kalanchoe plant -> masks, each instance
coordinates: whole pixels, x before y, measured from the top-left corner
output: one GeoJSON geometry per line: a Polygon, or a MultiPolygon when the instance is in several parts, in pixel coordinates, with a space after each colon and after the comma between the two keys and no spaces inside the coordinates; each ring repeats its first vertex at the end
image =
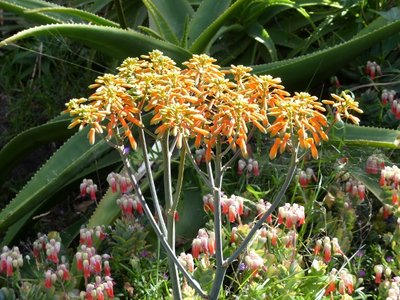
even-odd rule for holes
{"type": "MultiPolygon", "coordinates": [[[[195,55],[183,64],[186,68],[177,67],[172,59],[155,50],[139,58],[128,58],[119,66],[117,75],[109,74],[99,77],[91,87],[96,91],[88,98],[73,99],[66,104],[66,110],[73,118],[70,128],[77,126],[81,129],[90,125],[88,137],[90,143],[94,143],[97,135],[104,139],[119,152],[135,194],[133,202],[145,213],[167,254],[169,263],[169,273],[172,283],[174,299],[182,299],[179,271],[183,274],[185,281],[195,289],[199,296],[206,299],[218,299],[227,269],[250,245],[260,228],[279,204],[296,172],[299,159],[310,151],[313,158],[318,159],[318,146],[322,140],[329,140],[325,130],[329,125],[323,105],[316,97],[304,92],[291,95],[284,89],[280,79],[265,75],[251,75],[252,68],[243,66],[233,66],[228,70],[223,70],[215,64],[216,60],[205,54],[195,55]],[[222,214],[227,214],[230,222],[241,222],[240,217],[243,213],[243,200],[234,196],[229,198],[224,195],[222,185],[224,173],[231,167],[238,156],[248,157],[248,143],[255,131],[267,134],[275,140],[269,151],[270,160],[290,149],[291,157],[288,173],[284,182],[271,205],[258,216],[258,220],[252,224],[238,247],[228,256],[223,252],[224,236],[222,225],[222,214]],[[213,283],[209,291],[205,291],[190,273],[191,260],[182,255],[178,257],[175,250],[175,225],[185,166],[184,159],[189,159],[211,194],[207,206],[214,213],[212,231],[202,230],[193,242],[193,257],[198,257],[201,251],[215,258],[215,271],[213,283]],[[155,219],[154,215],[164,216],[155,186],[147,146],[148,137],[161,142],[164,176],[164,196],[166,217],[155,219]],[[133,150],[140,148],[143,153],[152,199],[153,213],[135,178],[135,173],[125,149],[128,143],[133,150]],[[178,149],[181,157],[176,185],[172,186],[171,158],[178,149]],[[144,127],[143,115],[148,112],[152,114],[151,126],[144,127]],[[199,152],[192,156],[192,144],[197,148],[201,148],[204,158],[198,158],[199,152]],[[138,129],[138,137],[132,134],[133,128],[138,129]],[[199,165],[204,160],[205,168],[199,165]]],[[[332,95],[337,102],[324,101],[334,106],[336,114],[334,121],[344,117],[358,124],[358,120],[350,111],[362,112],[355,101],[344,92],[340,96],[332,95]]],[[[246,265],[255,273],[263,265],[257,253],[250,251],[245,258],[246,265]]],[[[299,225],[305,220],[289,206],[284,219],[288,227],[299,225]]],[[[110,176],[112,188],[117,191],[110,176]]]]}

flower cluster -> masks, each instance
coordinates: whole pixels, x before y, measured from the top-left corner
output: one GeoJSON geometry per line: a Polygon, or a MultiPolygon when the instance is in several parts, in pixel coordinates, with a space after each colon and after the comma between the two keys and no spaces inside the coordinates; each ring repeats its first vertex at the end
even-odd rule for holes
{"type": "Polygon", "coordinates": [[[317,179],[312,168],[307,168],[306,171],[302,170],[299,171],[298,180],[301,187],[304,188],[308,186],[311,182],[316,182],[317,179]]]}
{"type": "Polygon", "coordinates": [[[89,195],[91,200],[94,201],[96,200],[97,185],[93,183],[93,180],[91,179],[83,179],[82,183],[80,185],[80,195],[82,198],[86,196],[87,195],[89,195]]]}
{"type": "Polygon", "coordinates": [[[103,270],[105,276],[111,276],[111,272],[109,262],[109,255],[105,254],[101,256],[101,255],[96,254],[96,249],[93,247],[89,247],[85,245],[81,245],[80,248],[75,255],[76,261],[76,266],[79,271],[83,271],[83,275],[86,281],[92,275],[99,276],[103,270]]]}
{"type": "Polygon", "coordinates": [[[295,203],[292,205],[289,203],[285,203],[285,205],[281,207],[279,207],[278,212],[278,224],[285,224],[286,228],[290,229],[295,226],[298,227],[305,223],[305,216],[304,207],[295,203]]]}
{"type": "Polygon", "coordinates": [[[396,96],[397,92],[395,90],[391,90],[383,89],[381,95],[381,100],[383,105],[387,105],[389,103],[392,108],[396,107],[396,112],[397,110],[397,105],[398,105],[396,96]],[[396,102],[393,106],[393,102],[396,101],[396,102]]]}
{"type": "Polygon", "coordinates": [[[254,250],[250,250],[244,259],[246,267],[252,271],[252,275],[254,276],[257,275],[258,271],[264,266],[264,262],[262,257],[255,251],[254,250]]]}
{"type": "Polygon", "coordinates": [[[315,96],[302,92],[304,93],[296,93],[291,97],[288,96],[277,102],[275,106],[269,109],[269,115],[276,117],[274,122],[268,129],[272,137],[276,137],[273,146],[271,147],[269,155],[271,159],[275,158],[278,152],[283,153],[288,145],[292,143],[292,136],[296,134],[300,148],[307,149],[311,149],[312,158],[318,158],[318,152],[316,146],[320,143],[321,139],[329,140],[323,128],[327,126],[327,119],[322,113],[325,109],[315,96]]]}
{"type": "Polygon", "coordinates": [[[207,255],[214,255],[215,253],[215,236],[213,232],[208,232],[204,229],[199,229],[197,237],[193,240],[192,245],[192,254],[193,258],[199,258],[199,254],[201,253],[205,253],[207,255]]]}
{"type": "Polygon", "coordinates": [[[382,75],[382,73],[381,66],[374,61],[367,61],[367,63],[365,67],[365,74],[369,75],[372,81],[373,79],[374,81],[376,74],[381,75],[382,75]]]}
{"type": "Polygon", "coordinates": [[[45,287],[49,289],[50,288],[59,280],[62,282],[69,281],[71,278],[70,272],[68,268],[68,265],[63,263],[63,264],[58,265],[56,271],[53,271],[50,269],[45,272],[45,287]]]}
{"type": "Polygon", "coordinates": [[[366,165],[366,172],[369,174],[378,174],[381,170],[385,168],[385,163],[383,159],[380,155],[377,155],[373,154],[367,158],[366,165]]]}
{"type": "Polygon", "coordinates": [[[345,192],[349,195],[354,198],[356,198],[361,201],[361,202],[365,200],[365,196],[366,188],[364,184],[354,179],[350,178],[349,179],[345,184],[345,192]]]}
{"type": "Polygon", "coordinates": [[[143,212],[143,207],[136,195],[123,194],[122,197],[117,199],[117,205],[121,208],[122,214],[126,218],[130,219],[133,217],[133,213],[135,212],[140,215],[143,215],[144,211],[143,212]]]}
{"type": "Polygon", "coordinates": [[[241,159],[238,161],[237,173],[238,175],[242,175],[244,170],[245,170],[247,175],[251,175],[252,174],[255,176],[259,176],[260,174],[258,161],[251,158],[250,157],[247,161],[247,163],[245,160],[241,159]]]}
{"type": "Polygon", "coordinates": [[[81,293],[81,296],[85,298],[87,300],[102,300],[106,299],[107,296],[109,300],[114,298],[113,282],[112,280],[109,276],[105,276],[103,280],[100,276],[96,276],[95,278],[95,282],[94,283],[90,283],[86,285],[86,291],[81,293]]]}
{"type": "Polygon", "coordinates": [[[336,288],[336,284],[338,284],[338,290],[341,295],[351,295],[354,291],[354,276],[347,271],[346,269],[342,269],[338,272],[334,267],[329,274],[328,279],[328,285],[325,290],[325,294],[326,296],[330,295],[335,292],[336,288]]]}
{"type": "Polygon", "coordinates": [[[349,95],[344,91],[339,95],[333,94],[331,94],[331,95],[333,99],[337,101],[336,104],[334,101],[328,100],[321,101],[325,104],[332,105],[332,106],[335,110],[336,120],[341,120],[344,116],[344,118],[349,119],[355,124],[358,125],[360,121],[361,120],[357,117],[351,114],[349,111],[354,111],[357,113],[363,113],[363,111],[359,108],[359,104],[349,95]]]}
{"type": "Polygon", "coordinates": [[[381,171],[380,180],[380,184],[382,187],[386,187],[391,193],[392,203],[398,205],[399,195],[400,170],[396,165],[390,166],[392,167],[387,166],[383,169],[381,171]]]}
{"type": "Polygon", "coordinates": [[[113,172],[109,173],[107,177],[107,181],[109,184],[113,193],[115,193],[119,190],[123,195],[132,191],[132,187],[130,181],[128,177],[117,173],[113,172]]]}
{"type": "Polygon", "coordinates": [[[192,254],[187,254],[183,252],[178,256],[178,259],[179,261],[182,265],[188,272],[193,273],[194,271],[194,262],[192,254]]]}
{"type": "Polygon", "coordinates": [[[19,249],[16,245],[11,249],[10,249],[6,246],[4,246],[0,255],[0,274],[4,274],[8,277],[12,277],[14,273],[14,269],[23,267],[23,259],[19,249]]]}
{"type": "MultiPolygon", "coordinates": [[[[196,148],[203,146],[205,160],[210,161],[213,149],[218,142],[234,150],[239,148],[244,158],[248,158],[247,147],[249,127],[253,127],[264,133],[268,132],[275,140],[270,152],[270,159],[275,158],[278,152],[282,153],[287,148],[299,144],[302,149],[310,149],[313,157],[318,158],[317,144],[328,139],[324,129],[327,125],[327,119],[322,113],[326,111],[317,98],[306,93],[297,93],[290,95],[281,84],[281,80],[268,75],[253,75],[250,67],[232,65],[229,70],[223,70],[216,63],[215,59],[204,54],[194,56],[183,64],[185,68],[177,68],[174,61],[156,50],[139,58],[127,58],[120,66],[116,75],[106,74],[97,78],[90,88],[96,91],[88,98],[72,99],[66,105],[66,110],[73,118],[69,128],[79,125],[80,130],[89,124],[90,128],[88,136],[90,143],[94,143],[96,134],[107,133],[106,138],[117,137],[116,142],[120,144],[127,138],[132,149],[136,149],[137,144],[132,131],[135,126],[141,128],[145,126],[142,122],[141,113],[152,111],[151,125],[157,125],[154,133],[158,138],[174,136],[178,148],[182,147],[184,139],[194,139],[196,148]]],[[[339,113],[357,123],[358,119],[346,112],[350,109],[362,112],[348,95],[342,94],[341,96],[331,95],[340,103],[334,105],[339,113]]],[[[257,167],[252,164],[254,175],[258,172],[257,167]]]]}
{"type": "MultiPolygon", "coordinates": [[[[243,207],[244,198],[238,196],[232,195],[228,198],[226,195],[222,195],[221,200],[221,204],[222,214],[227,215],[230,222],[233,223],[241,217],[244,213],[244,205],[243,207]]],[[[204,210],[214,212],[215,207],[214,206],[214,197],[210,194],[208,194],[203,197],[203,202],[204,210]]]]}
{"type": "Polygon", "coordinates": [[[342,256],[344,255],[343,251],[342,251],[337,238],[335,237],[331,239],[329,238],[331,237],[326,236],[323,240],[319,238],[316,242],[313,252],[314,255],[317,256],[321,253],[323,254],[323,258],[325,263],[329,263],[332,259],[332,255],[338,255],[342,256]]]}

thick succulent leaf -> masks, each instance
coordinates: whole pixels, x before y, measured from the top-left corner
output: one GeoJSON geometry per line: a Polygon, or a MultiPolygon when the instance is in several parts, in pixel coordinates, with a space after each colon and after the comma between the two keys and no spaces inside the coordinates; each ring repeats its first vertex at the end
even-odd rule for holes
{"type": "Polygon", "coordinates": [[[16,136],[0,150],[0,186],[8,176],[13,167],[24,157],[24,155],[41,145],[47,144],[51,142],[64,140],[70,137],[75,131],[75,130],[66,129],[70,123],[70,119],[62,119],[60,120],[52,121],[48,123],[35,127],[29,129],[21,133],[16,136]]]}
{"type": "Polygon", "coordinates": [[[167,1],[161,0],[144,0],[143,2],[146,6],[152,18],[152,21],[156,23],[159,32],[166,40],[171,42],[177,45],[181,39],[183,35],[184,25],[190,18],[193,13],[193,10],[189,3],[185,0],[171,0],[167,1]]]}
{"type": "Polygon", "coordinates": [[[59,13],[66,16],[72,16],[77,17],[77,20],[80,21],[90,22],[92,24],[98,25],[115,27],[119,27],[119,24],[91,13],[79,9],[63,7],[51,7],[47,8],[43,8],[27,10],[25,12],[29,14],[44,13],[48,12],[59,13]]]}
{"type": "Polygon", "coordinates": [[[254,74],[268,74],[282,78],[284,84],[291,89],[306,89],[312,82],[323,80],[335,73],[340,68],[366,49],[372,46],[379,41],[399,32],[400,30],[400,19],[379,28],[365,33],[341,44],[309,54],[286,60],[267,64],[253,66],[254,74]]]}
{"type": "Polygon", "coordinates": [[[54,15],[50,15],[42,13],[37,13],[31,14],[26,12],[27,9],[33,9],[47,7],[59,7],[53,4],[42,1],[18,0],[14,1],[8,0],[0,0],[0,9],[4,9],[6,11],[10,11],[19,15],[30,21],[42,24],[55,23],[61,23],[63,19],[60,19],[54,15]]]}
{"type": "Polygon", "coordinates": [[[112,150],[106,142],[101,140],[91,146],[87,141],[87,134],[88,130],[84,129],[73,136],[58,150],[52,156],[38,171],[16,196],[0,213],[0,233],[12,225],[18,220],[24,216],[32,213],[50,197],[64,186],[73,178],[79,175],[84,176],[82,172],[88,165],[93,164],[104,155],[112,150]]]}
{"type": "Polygon", "coordinates": [[[188,27],[188,31],[187,38],[188,38],[187,45],[191,45],[209,25],[210,25],[228,8],[231,1],[229,0],[221,0],[217,1],[213,0],[203,0],[190,20],[188,27]]]}
{"type": "Polygon", "coordinates": [[[225,22],[240,10],[247,1],[248,0],[238,0],[227,9],[221,14],[220,14],[218,18],[207,27],[190,46],[190,52],[195,53],[201,53],[205,51],[209,46],[210,42],[221,28],[225,25],[225,22]]]}
{"type": "Polygon", "coordinates": [[[367,146],[385,148],[394,149],[398,149],[400,145],[400,131],[396,130],[374,127],[357,126],[350,124],[346,124],[338,128],[334,126],[330,132],[329,136],[331,141],[336,142],[342,142],[348,145],[367,146]]]}
{"type": "MultiPolygon", "coordinates": [[[[81,10],[63,7],[63,6],[40,0],[0,0],[0,8],[10,11],[22,16],[28,20],[34,22],[41,24],[58,23],[64,23],[79,22],[85,20],[105,25],[108,20],[81,10]],[[94,22],[90,19],[97,20],[94,22]]],[[[110,24],[109,26],[115,26],[110,24]]]]}
{"type": "Polygon", "coordinates": [[[278,59],[277,51],[275,47],[274,41],[271,38],[269,34],[261,24],[257,23],[254,23],[248,30],[249,35],[254,38],[257,42],[262,44],[266,48],[271,59],[271,61],[277,61],[278,59]]]}
{"type": "Polygon", "coordinates": [[[28,37],[46,35],[61,35],[72,39],[83,44],[96,49],[116,58],[125,58],[131,56],[139,56],[155,49],[162,51],[166,55],[172,58],[179,63],[185,61],[191,56],[189,52],[175,45],[149,37],[132,30],[125,30],[118,28],[94,25],[78,24],[51,24],[31,28],[20,32],[0,42],[0,47],[28,37]]]}

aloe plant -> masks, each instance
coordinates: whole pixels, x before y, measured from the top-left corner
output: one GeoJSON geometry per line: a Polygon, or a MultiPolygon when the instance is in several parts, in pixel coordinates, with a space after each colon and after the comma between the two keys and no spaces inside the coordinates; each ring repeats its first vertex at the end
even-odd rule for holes
{"type": "MultiPolygon", "coordinates": [[[[60,6],[39,0],[0,0],[0,8],[19,14],[28,20],[41,25],[24,30],[0,42],[1,47],[29,37],[61,35],[117,58],[142,55],[153,49],[159,49],[179,63],[185,61],[194,53],[206,52],[223,58],[223,66],[239,62],[253,65],[254,72],[282,77],[289,90],[298,87],[303,89],[318,80],[325,79],[356,56],[376,43],[400,31],[400,20],[393,20],[380,16],[370,26],[366,26],[359,34],[350,39],[343,33],[344,42],[332,45],[330,31],[324,30],[331,22],[323,17],[345,10],[339,3],[323,1],[303,1],[299,3],[287,0],[273,1],[224,1],[202,0],[195,6],[185,0],[166,1],[156,0],[145,0],[142,5],[137,2],[136,23],[132,28],[122,29],[121,22],[112,21],[94,14],[111,1],[96,1],[88,11],[60,6]],[[304,41],[298,32],[305,27],[310,28],[314,34],[304,41]],[[319,15],[307,13],[321,4],[330,11],[319,15]],[[272,21],[277,18],[287,22],[278,26],[272,21]],[[322,45],[323,50],[312,52],[316,45],[322,45]],[[298,42],[290,43],[289,36],[298,42]],[[291,51],[281,51],[286,47],[291,51]]],[[[91,166],[95,157],[104,158],[104,168],[116,162],[114,158],[106,162],[106,157],[112,151],[101,141],[90,148],[86,143],[85,132],[79,132],[69,139],[33,177],[14,199],[0,213],[0,232],[8,230],[7,238],[2,243],[12,240],[27,221],[44,204],[55,204],[51,198],[58,190],[92,171],[91,166]],[[13,223],[25,215],[25,220],[13,223]]],[[[27,131],[18,136],[0,151],[0,167],[4,172],[0,177],[0,181],[5,178],[15,162],[35,145],[26,141],[31,137],[41,137],[41,143],[70,136],[74,133],[60,128],[68,121],[58,120],[27,131]]],[[[379,147],[397,147],[398,132],[372,128],[354,128],[346,126],[344,131],[332,131],[344,142],[373,145],[379,147]]],[[[89,223],[110,222],[119,210],[110,210],[110,197],[106,196],[89,223]]],[[[119,20],[123,19],[124,10],[120,10],[119,20]]]]}

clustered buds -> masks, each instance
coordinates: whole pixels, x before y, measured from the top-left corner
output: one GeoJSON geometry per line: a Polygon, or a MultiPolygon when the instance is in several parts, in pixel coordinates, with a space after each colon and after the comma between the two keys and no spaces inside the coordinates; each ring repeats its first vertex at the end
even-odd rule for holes
{"type": "Polygon", "coordinates": [[[55,239],[50,239],[46,244],[46,253],[47,259],[55,264],[58,264],[59,262],[58,254],[59,254],[61,248],[61,244],[60,241],[56,241],[55,239]]]}
{"type": "Polygon", "coordinates": [[[93,238],[94,236],[98,238],[100,240],[104,240],[106,236],[105,232],[104,231],[104,226],[96,226],[95,229],[91,229],[83,227],[80,230],[80,243],[81,245],[85,245],[88,247],[92,247],[93,245],[93,238]]]}
{"type": "Polygon", "coordinates": [[[15,268],[19,268],[23,266],[23,258],[17,246],[15,246],[11,249],[10,249],[6,246],[4,246],[0,255],[0,274],[4,274],[8,277],[9,277],[13,276],[15,268]]]}
{"type": "MultiPolygon", "coordinates": [[[[232,224],[244,214],[244,205],[243,207],[244,198],[237,196],[233,195],[229,198],[223,194],[221,197],[221,206],[222,214],[228,215],[229,220],[232,224]]],[[[214,197],[210,194],[203,196],[203,205],[205,212],[209,211],[214,212],[215,207],[214,204],[214,197]]]]}
{"type": "Polygon", "coordinates": [[[245,170],[246,172],[246,174],[249,175],[259,176],[260,174],[258,161],[251,158],[250,157],[247,161],[247,163],[245,160],[241,159],[238,161],[237,173],[238,175],[242,175],[245,170]]]}
{"type": "Polygon", "coordinates": [[[137,196],[134,195],[124,194],[123,193],[122,197],[116,200],[117,204],[121,209],[122,213],[123,216],[129,219],[133,218],[133,213],[135,212],[140,215],[143,215],[144,211],[143,212],[143,207],[137,196]]]}
{"type": "Polygon", "coordinates": [[[387,166],[382,170],[381,171],[380,180],[379,182],[382,187],[386,187],[387,188],[391,191],[392,203],[394,205],[398,205],[399,195],[400,170],[397,166],[393,165],[392,167],[387,166]]]}
{"type": "Polygon", "coordinates": [[[107,182],[108,182],[111,188],[113,193],[120,191],[123,194],[129,193],[132,189],[132,186],[128,177],[129,176],[124,176],[120,174],[112,172],[113,173],[108,174],[107,178],[107,182]]]}
{"type": "MultiPolygon", "coordinates": [[[[389,103],[393,109],[393,101],[396,100],[396,92],[395,90],[391,90],[383,89],[382,92],[381,96],[381,100],[383,105],[387,105],[389,103]]],[[[395,104],[397,107],[397,100],[395,104]]]]}
{"type": "Polygon", "coordinates": [[[46,246],[48,239],[47,235],[38,233],[38,237],[33,243],[33,255],[37,261],[40,261],[41,257],[41,253],[45,253],[46,249],[46,246]]]}
{"type": "Polygon", "coordinates": [[[380,64],[379,66],[374,60],[373,62],[369,61],[368,61],[365,68],[365,73],[370,76],[371,80],[374,80],[376,76],[376,74],[381,75],[382,75],[382,72],[380,64]]]}
{"type": "Polygon", "coordinates": [[[82,198],[86,196],[87,195],[89,195],[91,200],[94,201],[96,200],[97,185],[93,183],[93,180],[91,179],[83,179],[82,183],[80,185],[80,195],[82,198]]]}
{"type": "Polygon", "coordinates": [[[104,272],[105,276],[111,276],[111,272],[110,268],[109,261],[110,256],[106,254],[102,255],[97,255],[94,247],[88,247],[85,245],[81,245],[80,249],[75,255],[76,258],[77,268],[79,271],[83,271],[83,275],[86,281],[87,281],[90,276],[93,275],[97,276],[101,275],[102,271],[104,272]]]}
{"type": "MultiPolygon", "coordinates": [[[[259,200],[256,206],[257,210],[257,218],[261,218],[270,208],[272,204],[269,202],[262,199],[259,199],[259,200]]],[[[272,222],[272,214],[270,214],[266,219],[265,223],[271,224],[272,222]]]]}
{"type": "Polygon", "coordinates": [[[303,188],[307,187],[310,182],[316,182],[317,180],[313,170],[311,168],[307,168],[306,171],[301,170],[299,173],[299,182],[301,187],[303,188]]]}
{"type": "Polygon", "coordinates": [[[264,262],[262,258],[258,253],[253,250],[250,250],[247,255],[246,255],[244,260],[247,267],[249,269],[252,271],[253,276],[257,275],[259,270],[263,267],[264,267],[264,262]]]}
{"type": "Polygon", "coordinates": [[[366,164],[366,172],[369,174],[378,174],[381,170],[385,168],[385,163],[383,159],[378,155],[372,155],[368,157],[366,164]]]}
{"type": "Polygon", "coordinates": [[[365,185],[358,181],[351,178],[346,182],[345,187],[345,192],[353,198],[356,198],[360,200],[361,202],[365,200],[365,193],[366,189],[365,185]]]}
{"type": "Polygon", "coordinates": [[[338,290],[341,295],[351,295],[354,291],[354,277],[345,269],[343,269],[338,272],[337,269],[333,268],[329,274],[328,279],[328,284],[326,288],[325,289],[325,296],[327,296],[334,292],[336,289],[336,283],[338,283],[338,290]]]}
{"type": "Polygon", "coordinates": [[[178,258],[179,261],[182,265],[188,272],[193,273],[194,271],[194,262],[192,254],[187,254],[183,252],[182,252],[178,258]]]}
{"type": "Polygon", "coordinates": [[[193,240],[192,245],[192,256],[197,259],[198,258],[200,253],[204,253],[207,255],[214,255],[215,253],[215,236],[214,232],[208,232],[204,229],[199,229],[197,237],[193,240]]]}
{"type": "Polygon", "coordinates": [[[285,226],[289,229],[290,229],[294,226],[298,227],[305,223],[305,216],[304,207],[295,203],[292,205],[289,203],[285,203],[285,205],[281,207],[279,207],[278,212],[278,224],[285,224],[285,226]]]}
{"type": "Polygon", "coordinates": [[[96,276],[95,278],[95,282],[94,283],[90,283],[86,285],[86,291],[81,293],[81,296],[85,298],[87,300],[104,300],[106,295],[110,299],[114,298],[113,284],[112,280],[109,276],[105,276],[103,280],[100,276],[96,276]]]}
{"type": "Polygon", "coordinates": [[[44,284],[46,288],[50,288],[59,280],[62,282],[69,281],[71,276],[68,267],[68,265],[63,263],[63,264],[58,265],[56,271],[54,271],[50,269],[45,272],[45,280],[44,284]]]}
{"type": "Polygon", "coordinates": [[[320,254],[322,252],[324,262],[328,263],[332,260],[332,255],[339,255],[343,256],[344,255],[343,251],[342,251],[337,238],[336,237],[331,239],[329,239],[331,238],[327,236],[322,240],[323,239],[318,239],[313,250],[314,255],[316,256],[320,254]]]}

